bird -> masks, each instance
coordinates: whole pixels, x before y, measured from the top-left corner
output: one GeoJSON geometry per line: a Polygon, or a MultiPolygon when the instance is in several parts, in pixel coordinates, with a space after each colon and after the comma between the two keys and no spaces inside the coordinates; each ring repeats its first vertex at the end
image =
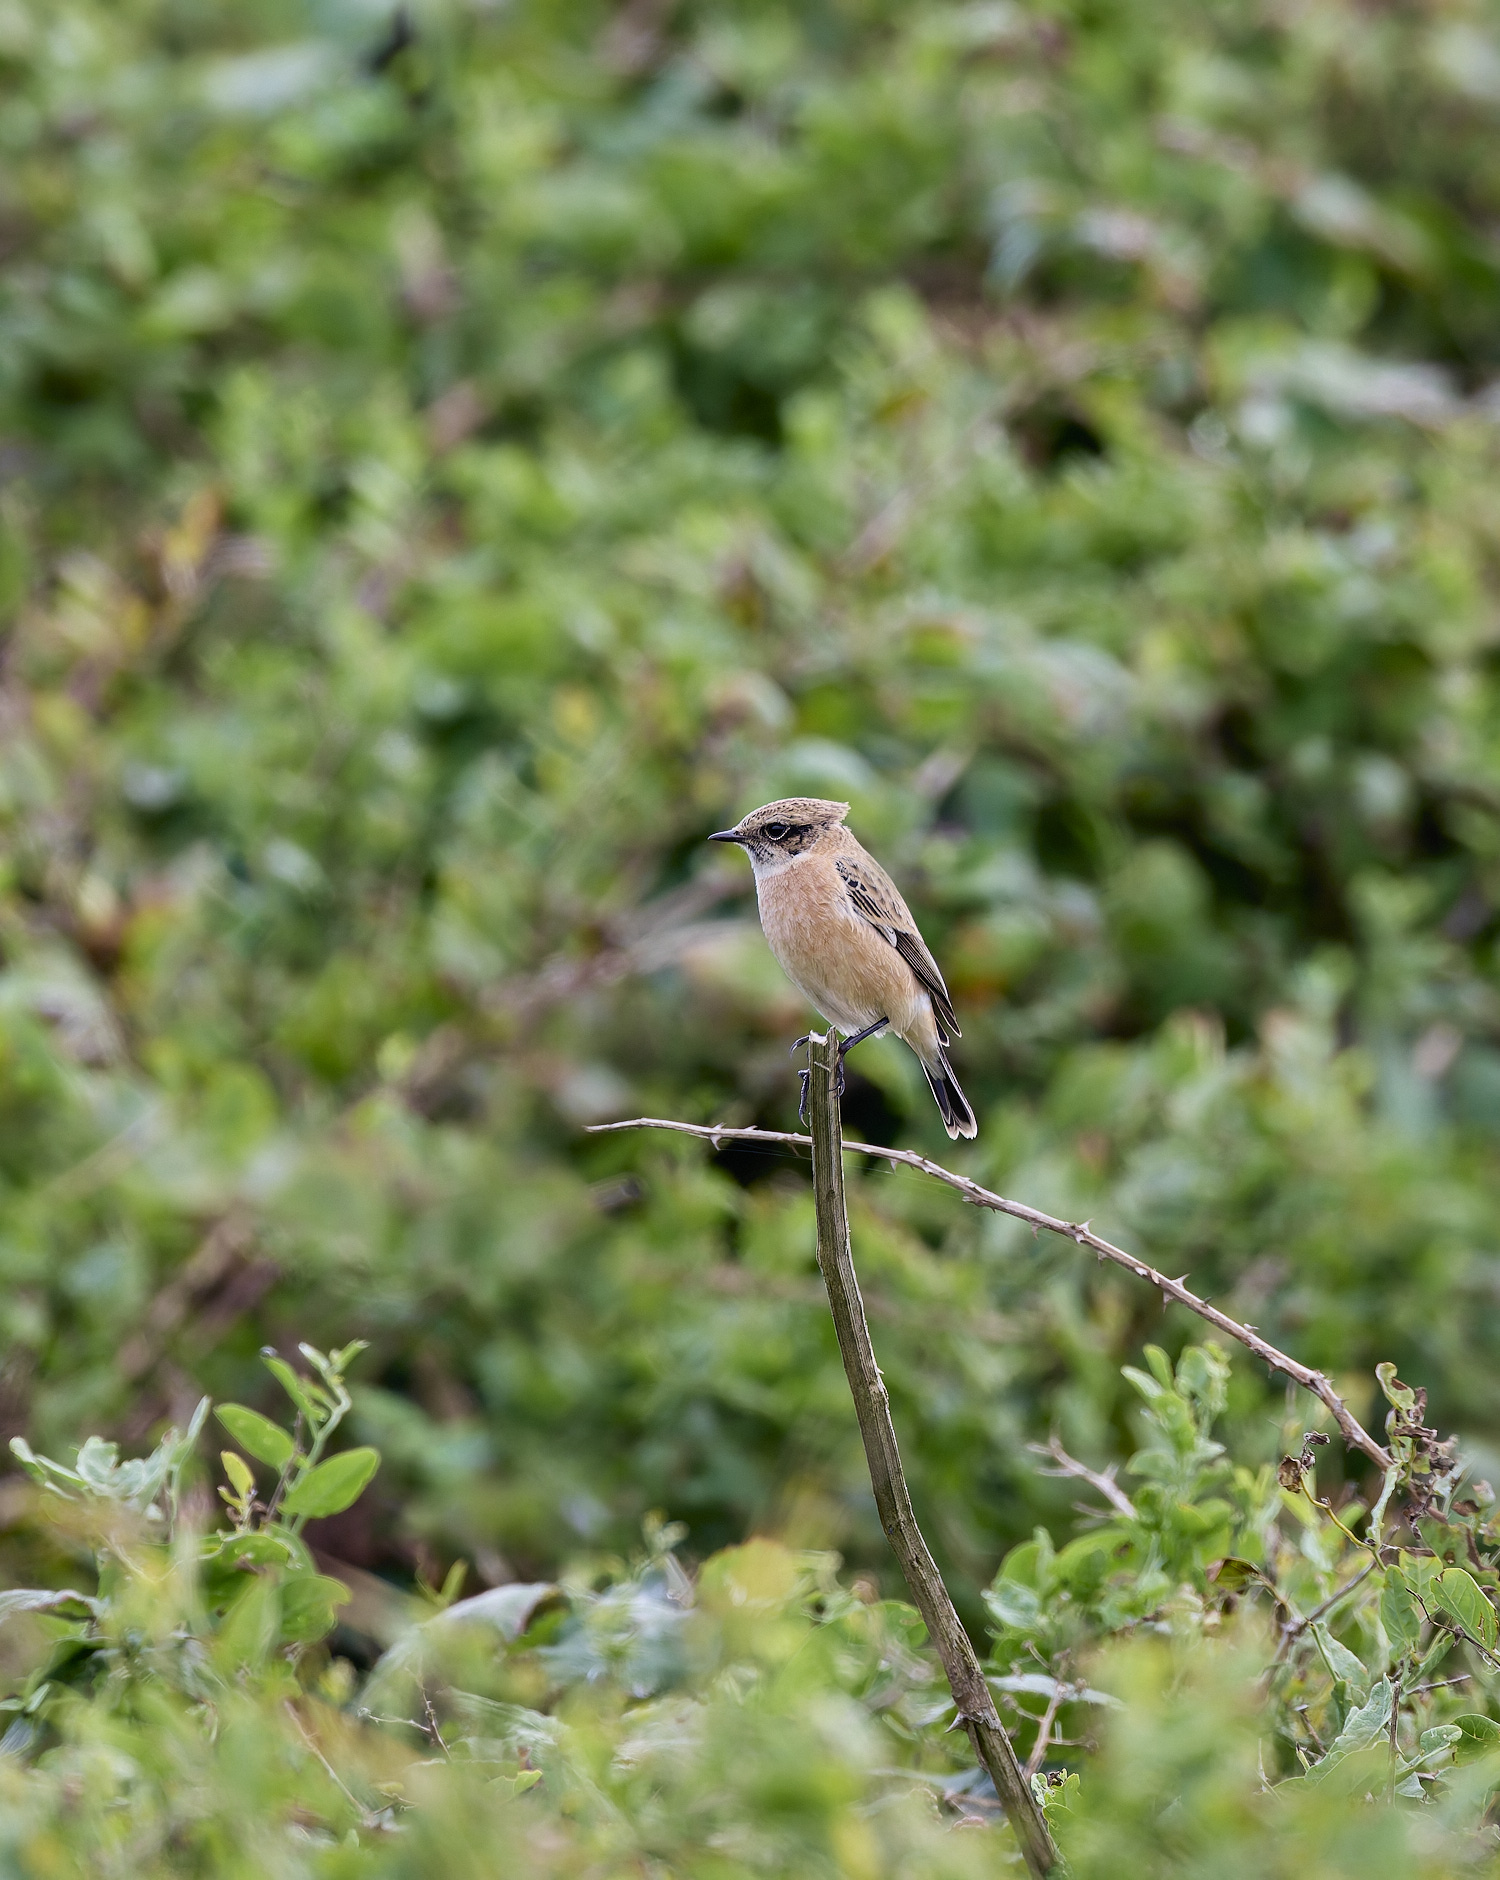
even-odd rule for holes
{"type": "MultiPolygon", "coordinates": [[[[846,1035],[840,1047],[840,1091],[843,1056],[856,1044],[889,1028],[916,1052],[950,1138],[974,1138],[978,1124],[947,1057],[946,1046],[961,1034],[944,979],[895,883],[846,826],[849,804],[816,798],[784,798],[764,805],[706,839],[740,845],[752,863],[762,928],[772,952],[788,978],[830,1024],[846,1035]]],[[[807,1073],[803,1072],[802,1111],[805,1120],[807,1073]]]]}

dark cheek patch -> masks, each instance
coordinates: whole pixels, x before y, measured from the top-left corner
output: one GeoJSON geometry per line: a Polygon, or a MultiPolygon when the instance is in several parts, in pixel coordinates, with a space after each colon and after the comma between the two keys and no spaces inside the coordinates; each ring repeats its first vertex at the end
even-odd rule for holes
{"type": "Polygon", "coordinates": [[[817,826],[789,830],[784,837],[774,839],[762,833],[753,835],[745,845],[755,859],[765,863],[777,858],[784,859],[797,856],[813,846],[822,832],[817,826]]]}

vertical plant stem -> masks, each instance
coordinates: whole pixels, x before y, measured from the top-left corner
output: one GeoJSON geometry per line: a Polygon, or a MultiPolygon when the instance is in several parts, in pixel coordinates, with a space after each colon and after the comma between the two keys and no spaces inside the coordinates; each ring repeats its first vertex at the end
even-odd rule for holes
{"type": "Polygon", "coordinates": [[[1389,1746],[1388,1764],[1389,1770],[1387,1800],[1393,1804],[1395,1797],[1397,1776],[1399,1765],[1399,1730],[1402,1683],[1402,1673],[1398,1671],[1393,1683],[1391,1712],[1388,1726],[1389,1746]]]}
{"type": "Polygon", "coordinates": [[[839,1035],[831,1029],[826,1037],[811,1036],[809,1106],[819,1262],[862,1435],[878,1513],[911,1594],[944,1667],[961,1720],[995,1786],[1031,1874],[1039,1880],[1057,1866],[1058,1856],[1048,1827],[1001,1723],[981,1666],[917,1524],[901,1462],[884,1381],[875,1358],[853,1261],[844,1190],[841,1115],[836,1089],[839,1035]]]}

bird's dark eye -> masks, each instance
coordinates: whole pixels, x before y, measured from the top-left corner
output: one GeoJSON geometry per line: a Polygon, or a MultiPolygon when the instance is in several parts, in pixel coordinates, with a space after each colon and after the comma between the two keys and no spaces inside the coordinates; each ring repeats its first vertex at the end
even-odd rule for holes
{"type": "Polygon", "coordinates": [[[766,825],[764,831],[765,835],[775,842],[781,839],[788,833],[788,825],[778,821],[766,825]]]}

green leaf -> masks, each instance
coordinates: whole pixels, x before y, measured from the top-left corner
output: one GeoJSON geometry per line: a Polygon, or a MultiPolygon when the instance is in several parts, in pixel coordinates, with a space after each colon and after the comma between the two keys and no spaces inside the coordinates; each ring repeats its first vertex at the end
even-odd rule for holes
{"type": "Polygon", "coordinates": [[[1457,1636],[1446,1628],[1436,1629],[1426,1651],[1416,1666],[1415,1671],[1408,1676],[1408,1682],[1414,1684],[1426,1680],[1436,1669],[1452,1649],[1457,1636]]]}
{"type": "Polygon", "coordinates": [[[72,1590],[11,1589],[0,1592],[0,1621],[17,1612],[52,1611],[71,1617],[97,1616],[100,1610],[99,1601],[72,1590]]]}
{"type": "Polygon", "coordinates": [[[288,1643],[309,1643],[324,1637],[335,1625],[338,1606],[348,1602],[351,1597],[349,1589],[338,1580],[319,1574],[291,1574],[283,1580],[281,1590],[281,1638],[288,1643]]]}
{"type": "Polygon", "coordinates": [[[513,1642],[524,1634],[542,1608],[565,1598],[561,1588],[553,1582],[513,1583],[491,1589],[454,1604],[435,1616],[428,1624],[439,1627],[457,1625],[480,1624],[497,1629],[508,1642],[513,1642]]]}
{"type": "Polygon", "coordinates": [[[297,1543],[289,1536],[265,1532],[251,1532],[215,1536],[203,1556],[204,1567],[220,1563],[227,1567],[296,1565],[297,1543]]]}
{"type": "Polygon", "coordinates": [[[1235,1556],[1226,1556],[1210,1564],[1207,1570],[1207,1577],[1214,1586],[1227,1592],[1238,1593],[1250,1585],[1267,1583],[1262,1570],[1249,1561],[1235,1556]]]}
{"type": "Polygon", "coordinates": [[[1476,1581],[1463,1568],[1451,1567],[1442,1572],[1431,1584],[1429,1591],[1434,1602],[1460,1625],[1469,1636],[1489,1651],[1495,1648],[1500,1627],[1495,1610],[1476,1581]]]}
{"type": "Polygon", "coordinates": [[[1430,1554],[1417,1554],[1403,1550],[1399,1556],[1401,1569],[1409,1585],[1420,1600],[1427,1601],[1432,1581],[1443,1571],[1444,1562],[1430,1554]]]}
{"type": "Polygon", "coordinates": [[[241,1448],[279,1472],[295,1453],[293,1441],[288,1432],[255,1410],[235,1403],[225,1403],[218,1407],[215,1414],[241,1448]]]}
{"type": "Polygon", "coordinates": [[[1056,1584],[1067,1589],[1075,1598],[1086,1599],[1096,1590],[1109,1569],[1111,1548],[1114,1540],[1112,1535],[1096,1532],[1080,1536],[1062,1549],[1056,1557],[1054,1572],[1056,1584]]]}
{"type": "Polygon", "coordinates": [[[326,1383],[330,1383],[332,1368],[330,1357],[307,1342],[299,1342],[298,1349],[306,1362],[315,1369],[326,1383]]]}
{"type": "Polygon", "coordinates": [[[1465,1528],[1432,1516],[1423,1516],[1415,1524],[1418,1534],[1425,1547],[1437,1558],[1439,1572],[1444,1566],[1460,1564],[1467,1556],[1468,1534],[1465,1528]]]}
{"type": "Polygon", "coordinates": [[[1332,1677],[1347,1686],[1357,1703],[1363,1703],[1371,1689],[1370,1672],[1357,1656],[1331,1636],[1326,1626],[1319,1621],[1312,1628],[1316,1642],[1332,1677]]]}
{"type": "Polygon", "coordinates": [[[1394,1659],[1404,1657],[1416,1649],[1420,1636],[1422,1617],[1405,1576],[1398,1567],[1386,1568],[1380,1603],[1380,1616],[1394,1659]]]}
{"type": "Polygon", "coordinates": [[[67,1482],[70,1487],[87,1488],[87,1484],[78,1472],[47,1457],[37,1455],[21,1436],[11,1438],[9,1447],[26,1472],[35,1481],[55,1493],[66,1496],[66,1492],[57,1486],[59,1480],[67,1482]]]}
{"type": "Polygon", "coordinates": [[[1349,1714],[1320,1769],[1328,1767],[1345,1756],[1369,1746],[1388,1728],[1391,1712],[1393,1692],[1390,1682],[1382,1678],[1372,1687],[1367,1701],[1349,1714]]]}
{"type": "Polygon", "coordinates": [[[290,1365],[270,1348],[265,1348],[260,1354],[263,1362],[281,1384],[297,1409],[312,1428],[317,1428],[322,1419],[321,1411],[317,1410],[303,1380],[299,1378],[290,1365]]]}
{"type": "Polygon", "coordinates": [[[1047,1584],[1056,1555],[1050,1537],[1045,1529],[1038,1528],[1030,1541],[1018,1544],[1004,1557],[995,1584],[1003,1580],[1040,1590],[1047,1584]]]}
{"type": "Polygon", "coordinates": [[[1160,1346],[1149,1345],[1144,1348],[1144,1354],[1153,1375],[1165,1390],[1172,1390],[1175,1382],[1172,1364],[1167,1354],[1160,1346]]]}
{"type": "Polygon", "coordinates": [[[1456,1759],[1463,1764],[1494,1752],[1500,1744],[1500,1724],[1482,1713],[1466,1713],[1452,1720],[1452,1724],[1462,1737],[1455,1745],[1456,1759]]]}
{"type": "Polygon", "coordinates": [[[1398,1378],[1395,1364],[1388,1361],[1376,1365],[1376,1376],[1387,1399],[1396,1408],[1409,1411],[1415,1407],[1416,1395],[1412,1388],[1402,1383],[1398,1378]]]}
{"type": "Polygon", "coordinates": [[[1149,1404],[1157,1404],[1163,1397],[1172,1395],[1171,1386],[1133,1366],[1122,1366],[1121,1373],[1149,1404]]]}
{"type": "Polygon", "coordinates": [[[285,1514],[320,1518],[340,1512],[352,1504],[370,1481],[379,1466],[381,1456],[373,1447],[363,1446],[341,1453],[322,1462],[295,1483],[281,1505],[285,1514]]]}
{"type": "Polygon", "coordinates": [[[1367,1531],[1367,1535],[1372,1542],[1378,1543],[1388,1505],[1401,1477],[1401,1465],[1398,1461],[1385,1471],[1379,1496],[1371,1511],[1367,1531]]]}
{"type": "Polygon", "coordinates": [[[113,1492],[118,1465],[118,1445],[92,1434],[81,1445],[77,1458],[77,1473],[93,1492],[107,1496],[113,1492]]]}
{"type": "Polygon", "coordinates": [[[1041,1600],[1036,1590],[1006,1578],[1001,1578],[982,1595],[984,1603],[993,1618],[1003,1627],[1028,1633],[1038,1625],[1041,1615],[1041,1600]]]}
{"type": "Polygon", "coordinates": [[[246,1589],[226,1613],[211,1651],[221,1670],[230,1674],[244,1667],[255,1667],[262,1663],[275,1645],[279,1632],[280,1600],[274,1575],[254,1575],[246,1589]]]}
{"type": "Polygon", "coordinates": [[[449,1608],[458,1598],[468,1573],[468,1563],[462,1559],[458,1559],[453,1562],[444,1578],[442,1585],[433,1596],[439,1611],[449,1608]]]}

